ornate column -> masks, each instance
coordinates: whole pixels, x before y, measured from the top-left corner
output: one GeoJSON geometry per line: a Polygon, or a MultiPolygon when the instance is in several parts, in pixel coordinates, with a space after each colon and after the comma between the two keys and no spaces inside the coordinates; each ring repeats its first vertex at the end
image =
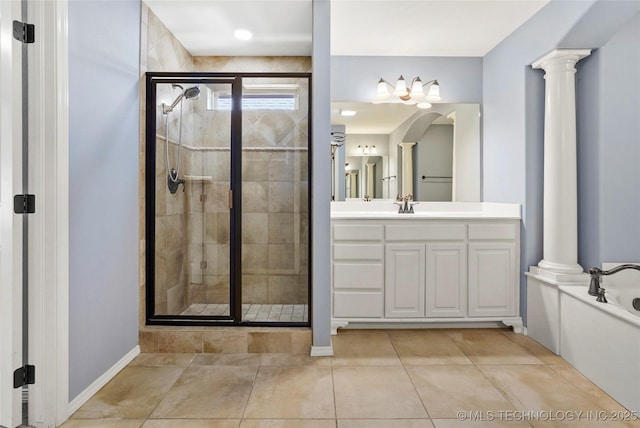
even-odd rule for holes
{"type": "Polygon", "coordinates": [[[398,144],[402,149],[402,185],[401,190],[402,194],[400,196],[414,195],[413,188],[413,159],[412,148],[417,144],[414,142],[404,142],[398,144]]]}
{"type": "Polygon", "coordinates": [[[366,189],[363,196],[368,196],[372,200],[375,196],[374,182],[375,176],[375,172],[374,168],[376,163],[366,163],[367,181],[366,179],[367,184],[366,189]]]}
{"type": "Polygon", "coordinates": [[[577,263],[577,172],[576,147],[575,64],[581,59],[591,54],[589,49],[556,49],[533,63],[531,67],[545,70],[544,172],[543,260],[537,265],[542,269],[558,274],[575,274],[583,272],[583,268],[577,263]]]}

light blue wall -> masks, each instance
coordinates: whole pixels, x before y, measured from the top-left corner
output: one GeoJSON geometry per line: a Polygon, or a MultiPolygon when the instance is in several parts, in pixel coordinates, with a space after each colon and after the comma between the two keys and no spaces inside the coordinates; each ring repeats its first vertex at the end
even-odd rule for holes
{"type": "Polygon", "coordinates": [[[330,66],[330,0],[313,0],[313,52],[312,71],[313,75],[312,96],[312,122],[311,201],[312,208],[311,219],[312,258],[311,263],[312,287],[312,346],[318,349],[331,347],[330,324],[330,246],[329,242],[331,182],[326,178],[331,176],[330,159],[331,126],[330,121],[330,66]]]}
{"type": "Polygon", "coordinates": [[[478,57],[383,57],[361,56],[331,56],[331,101],[371,102],[376,94],[378,80],[382,77],[393,84],[402,74],[407,81],[418,76],[425,82],[432,79],[438,79],[442,101],[448,103],[482,103],[482,58],[478,57]]]}
{"type": "Polygon", "coordinates": [[[70,250],[69,401],[73,399],[138,344],[138,242],[139,204],[138,193],[139,157],[139,59],[140,1],[106,1],[69,1],[69,174],[70,250]]]}
{"type": "MultiPolygon", "coordinates": [[[[640,2],[596,1],[582,1],[576,2],[552,0],[549,4],[484,57],[483,64],[483,195],[484,201],[518,203],[523,205],[523,217],[521,263],[522,272],[539,262],[542,255],[542,217],[543,153],[544,105],[540,94],[544,93],[543,73],[530,67],[533,61],[555,48],[598,48],[615,34],[623,23],[627,23],[640,8],[640,2]]],[[[589,127],[602,130],[606,118],[599,112],[580,112],[578,127],[578,150],[589,127]],[[580,123],[585,114],[597,124],[580,123]]],[[[630,82],[632,71],[611,77],[609,85],[624,89],[629,84],[637,88],[637,68],[635,84],[630,82]]],[[[605,106],[617,109],[619,100],[611,98],[602,100],[605,106]]],[[[615,201],[622,207],[638,208],[627,199],[615,201]]],[[[637,142],[637,136],[627,130],[620,132],[626,138],[637,142]]],[[[594,183],[588,183],[579,178],[581,188],[592,187],[594,183]]],[[[521,281],[521,296],[526,296],[524,276],[521,281]]],[[[613,223],[603,217],[599,221],[618,229],[613,223]]],[[[577,107],[579,112],[584,106],[579,94],[577,107]]],[[[601,77],[595,77],[595,88],[604,81],[601,77]]],[[[629,112],[638,111],[637,106],[632,110],[627,102],[624,107],[629,112]]],[[[623,182],[629,177],[630,170],[621,174],[623,182]]],[[[522,314],[526,317],[524,297],[521,303],[522,314]]],[[[584,224],[580,230],[579,239],[583,240],[584,224]]],[[[579,154],[593,157],[594,147],[591,154],[579,154]]]]}
{"type": "Polygon", "coordinates": [[[634,18],[626,24],[587,61],[580,65],[578,82],[579,106],[578,130],[580,145],[579,157],[580,243],[580,261],[583,267],[600,266],[602,262],[640,262],[640,228],[637,221],[640,209],[640,14],[636,14],[634,18]]]}

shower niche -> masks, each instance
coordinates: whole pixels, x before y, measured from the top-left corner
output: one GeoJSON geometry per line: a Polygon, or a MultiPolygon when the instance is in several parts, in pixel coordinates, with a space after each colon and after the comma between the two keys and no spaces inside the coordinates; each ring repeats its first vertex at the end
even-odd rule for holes
{"type": "Polygon", "coordinates": [[[309,326],[309,156],[310,138],[309,101],[310,73],[146,73],[145,209],[146,243],[146,323],[150,325],[264,325],[309,326]]]}

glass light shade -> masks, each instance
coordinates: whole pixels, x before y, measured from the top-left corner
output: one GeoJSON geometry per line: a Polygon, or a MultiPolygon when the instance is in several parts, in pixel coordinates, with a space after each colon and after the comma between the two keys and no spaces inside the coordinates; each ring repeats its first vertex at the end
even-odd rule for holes
{"type": "Polygon", "coordinates": [[[417,103],[416,107],[420,109],[428,109],[432,107],[432,104],[427,102],[419,102],[421,103],[417,103]]]}
{"type": "Polygon", "coordinates": [[[369,151],[370,154],[377,154],[377,150],[375,145],[372,145],[369,151]]]}
{"type": "Polygon", "coordinates": [[[427,100],[432,101],[438,101],[442,98],[440,96],[439,85],[437,81],[435,81],[430,87],[428,93],[426,97],[427,100]]]}
{"type": "Polygon", "coordinates": [[[388,84],[381,78],[378,83],[377,89],[377,93],[374,99],[373,103],[381,103],[387,100],[391,97],[388,84]]]}
{"type": "Polygon", "coordinates": [[[401,97],[408,95],[408,91],[407,89],[406,82],[403,77],[402,75],[401,75],[396,84],[395,90],[393,94],[393,95],[401,97]]]}
{"type": "Polygon", "coordinates": [[[419,99],[424,98],[425,96],[421,79],[418,76],[413,82],[410,93],[412,98],[419,99]]]}

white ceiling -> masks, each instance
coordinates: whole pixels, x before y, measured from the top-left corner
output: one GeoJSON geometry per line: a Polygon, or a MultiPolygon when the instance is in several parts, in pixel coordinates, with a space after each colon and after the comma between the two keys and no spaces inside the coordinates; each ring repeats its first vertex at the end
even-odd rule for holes
{"type": "MultiPolygon", "coordinates": [[[[545,5],[548,0],[331,0],[331,55],[410,56],[483,56],[545,5]]],[[[193,56],[311,55],[312,0],[143,0],[193,56]],[[254,38],[247,43],[235,39],[232,33],[236,28],[246,28],[254,33],[254,38]]]]}
{"type": "MultiPolygon", "coordinates": [[[[548,0],[331,0],[331,55],[405,56],[461,56],[482,57],[545,5],[548,0]]],[[[193,56],[311,56],[312,36],[312,0],[143,0],[193,56]],[[244,28],[254,32],[252,41],[238,41],[233,36],[233,30],[244,28]]],[[[348,123],[349,133],[387,133],[415,112],[415,106],[393,105],[357,105],[358,115],[352,118],[339,117],[340,104],[332,103],[332,124],[348,123]]]]}

